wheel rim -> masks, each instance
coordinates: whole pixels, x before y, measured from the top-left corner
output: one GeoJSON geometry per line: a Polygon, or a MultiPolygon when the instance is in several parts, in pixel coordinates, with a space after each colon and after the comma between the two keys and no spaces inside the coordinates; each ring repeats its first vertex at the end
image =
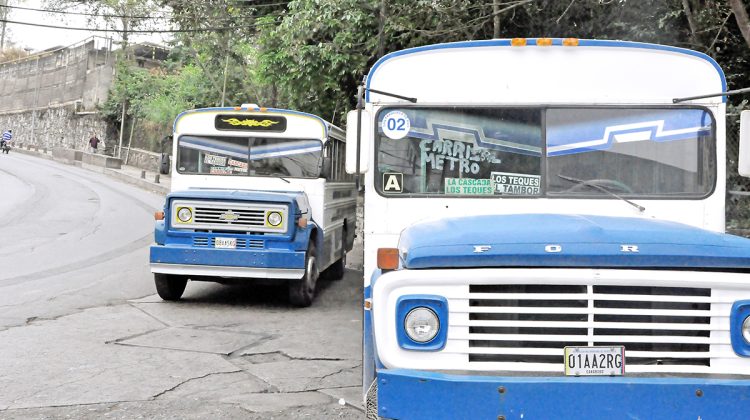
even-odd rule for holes
{"type": "Polygon", "coordinates": [[[317,268],[315,258],[311,256],[308,260],[307,274],[306,283],[305,281],[306,289],[306,293],[310,296],[314,295],[315,286],[317,279],[317,268]]]}

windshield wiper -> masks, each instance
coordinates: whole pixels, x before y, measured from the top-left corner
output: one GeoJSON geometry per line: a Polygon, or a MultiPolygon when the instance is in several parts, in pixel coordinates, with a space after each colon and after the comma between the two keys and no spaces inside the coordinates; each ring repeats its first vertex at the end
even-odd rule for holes
{"type": "Polygon", "coordinates": [[[583,185],[591,187],[601,191],[607,194],[623,201],[631,205],[636,208],[641,212],[645,212],[645,207],[635,203],[623,197],[600,185],[587,181],[567,176],[560,174],[556,174],[559,178],[581,185],[583,185]]]}

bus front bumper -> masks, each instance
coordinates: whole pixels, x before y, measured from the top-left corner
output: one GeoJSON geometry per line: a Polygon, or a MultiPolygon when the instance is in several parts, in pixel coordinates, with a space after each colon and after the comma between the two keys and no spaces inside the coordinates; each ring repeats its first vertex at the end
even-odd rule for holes
{"type": "Polygon", "coordinates": [[[182,275],[272,279],[299,279],[304,276],[305,252],[281,249],[263,250],[231,250],[207,248],[195,248],[176,246],[152,245],[150,249],[150,264],[151,272],[156,273],[182,275]]]}
{"type": "Polygon", "coordinates": [[[382,369],[377,373],[378,415],[390,419],[549,419],[703,419],[750,419],[750,379],[721,379],[658,377],[510,377],[446,374],[414,370],[382,369]]]}

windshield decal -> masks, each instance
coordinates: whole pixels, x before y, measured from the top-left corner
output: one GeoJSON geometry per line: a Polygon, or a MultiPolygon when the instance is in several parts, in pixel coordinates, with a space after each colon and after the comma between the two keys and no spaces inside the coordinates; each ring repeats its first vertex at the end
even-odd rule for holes
{"type": "Polygon", "coordinates": [[[491,179],[454,178],[445,178],[445,194],[450,195],[494,195],[494,187],[491,179]]]}
{"type": "MultiPolygon", "coordinates": [[[[634,113],[630,115],[602,115],[599,119],[573,120],[558,123],[548,120],[547,142],[549,156],[581,153],[598,150],[607,150],[617,143],[644,142],[644,141],[661,142],[687,140],[711,133],[712,120],[706,111],[698,109],[687,109],[679,111],[668,110],[661,112],[649,109],[647,113],[634,113]]],[[[548,116],[555,113],[549,112],[548,116]]]]}
{"type": "Polygon", "coordinates": [[[492,180],[495,187],[495,192],[504,195],[540,195],[541,176],[537,175],[533,175],[502,172],[492,172],[492,180]]]}

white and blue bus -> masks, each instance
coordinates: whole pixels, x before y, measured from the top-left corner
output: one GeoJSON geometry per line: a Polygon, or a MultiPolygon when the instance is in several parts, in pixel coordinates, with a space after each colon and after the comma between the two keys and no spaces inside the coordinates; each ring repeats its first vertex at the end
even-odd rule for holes
{"type": "Polygon", "coordinates": [[[673,47],[617,41],[519,38],[432,45],[387,54],[369,72],[359,110],[348,113],[349,152],[346,170],[364,174],[364,333],[363,382],[368,418],[417,419],[748,418],[750,404],[750,240],[724,234],[726,80],[717,63],[705,54],[673,47]]]}
{"type": "Polygon", "coordinates": [[[356,211],[356,187],[344,168],[345,134],[342,130],[314,115],[294,111],[264,108],[250,104],[239,107],[199,109],[182,113],[175,119],[171,188],[163,212],[157,212],[155,242],[150,251],[150,264],[159,296],[166,300],[179,300],[189,280],[227,282],[231,279],[261,279],[288,283],[290,303],[299,306],[309,306],[313,300],[319,273],[338,280],[344,274],[346,254],[353,246],[356,211]]]}

